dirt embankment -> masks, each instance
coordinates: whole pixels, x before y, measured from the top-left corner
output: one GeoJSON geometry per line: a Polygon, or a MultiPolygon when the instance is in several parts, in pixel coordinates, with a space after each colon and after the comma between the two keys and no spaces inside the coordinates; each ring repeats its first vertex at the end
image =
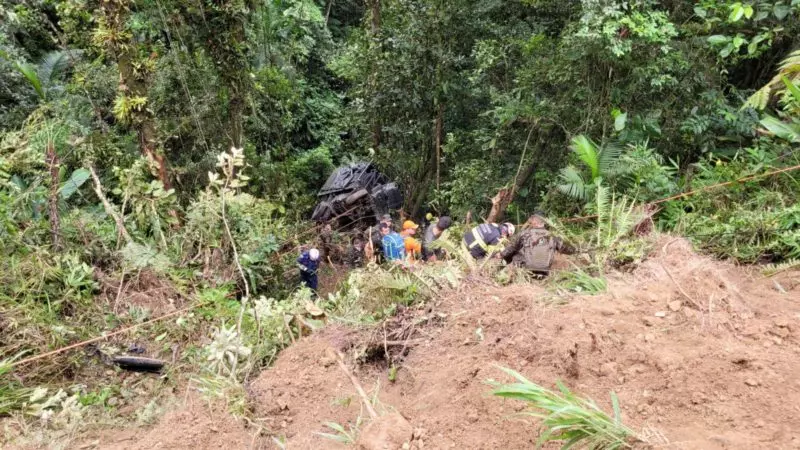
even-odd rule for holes
{"type": "MultiPolygon", "coordinates": [[[[632,273],[611,280],[608,295],[575,297],[562,307],[546,300],[550,295],[537,286],[496,288],[480,284],[465,284],[460,292],[446,297],[436,309],[447,316],[441,326],[422,328],[393,382],[388,381],[388,368],[380,358],[353,368],[364,389],[375,394],[384,410],[395,410],[407,418],[415,431],[411,448],[531,448],[537,437],[535,425],[510,417],[524,405],[488,395],[487,378],[503,379],[496,365],[511,367],[542,385],[551,386],[559,378],[577,392],[591,397],[610,412],[609,390],[618,393],[626,423],[658,445],[685,449],[748,448],[800,448],[800,366],[798,333],[800,329],[800,273],[786,273],[769,280],[740,268],[696,255],[684,240],[664,240],[649,260],[632,273]]],[[[350,381],[331,356],[330,349],[352,346],[354,337],[347,330],[330,329],[291,347],[251,385],[258,416],[266,417],[271,429],[287,438],[288,448],[338,448],[342,445],[317,434],[329,431],[322,422],[355,423],[358,417],[369,420],[350,381]]]]}
{"type": "MultiPolygon", "coordinates": [[[[405,354],[394,382],[388,380],[389,369],[380,350],[357,363],[349,359],[350,369],[369,395],[376,395],[378,413],[398,412],[410,422],[396,425],[409,440],[405,448],[508,449],[532,448],[538,435],[536,425],[511,415],[524,409],[523,403],[491,397],[486,379],[506,380],[496,366],[512,367],[539,384],[552,387],[559,378],[573,390],[594,399],[610,412],[609,390],[618,393],[625,422],[660,448],[693,449],[769,449],[800,448],[800,340],[800,272],[785,273],[769,279],[753,272],[696,255],[686,241],[664,239],[648,260],[632,273],[610,277],[608,295],[559,298],[534,285],[499,288],[482,282],[465,282],[458,292],[449,293],[433,309],[402,320],[415,325],[412,333],[388,330],[385,347],[394,355],[405,354]]],[[[382,329],[368,331],[331,327],[286,349],[274,364],[248,386],[255,414],[288,449],[346,448],[343,444],[322,437],[319,432],[333,432],[323,422],[356,423],[360,417],[363,436],[370,418],[346,373],[341,369],[332,350],[344,351],[346,359],[365,347],[382,348],[382,329]]],[[[277,448],[276,442],[233,420],[195,406],[169,414],[149,432],[138,432],[135,438],[102,440],[105,448],[277,448]]],[[[389,415],[380,420],[396,420],[389,415]]]]}

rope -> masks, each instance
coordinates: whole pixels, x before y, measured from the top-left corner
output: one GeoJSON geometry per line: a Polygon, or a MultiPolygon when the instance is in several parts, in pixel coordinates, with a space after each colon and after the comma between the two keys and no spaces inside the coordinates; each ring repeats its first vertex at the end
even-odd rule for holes
{"type": "MultiPolygon", "coordinates": [[[[186,307],[176,311],[171,312],[144,322],[123,328],[101,336],[86,340],[44,353],[27,358],[10,364],[10,368],[21,366],[42,359],[70,350],[82,347],[86,345],[105,340],[112,337],[120,335],[144,326],[175,316],[207,305],[211,302],[203,302],[186,307]]],[[[300,236],[311,232],[323,226],[320,224],[305,231],[294,238],[296,239],[300,236]]],[[[358,205],[334,217],[332,220],[337,219],[358,208],[358,205]]],[[[295,250],[298,247],[295,247],[286,252],[277,254],[277,256],[282,256],[295,250]]],[[[347,226],[347,224],[334,230],[337,231],[347,226]]]]}
{"type": "Polygon", "coordinates": [[[209,302],[199,303],[152,319],[141,323],[137,324],[97,337],[76,343],[48,352],[30,357],[10,364],[10,368],[21,366],[51,356],[73,349],[81,347],[92,343],[97,342],[119,335],[146,325],[154,323],[173,316],[184,313],[208,304],[209,302]]]}
{"type": "MultiPolygon", "coordinates": [[[[745,177],[735,180],[716,184],[689,191],[664,198],[645,204],[645,206],[653,206],[681,198],[687,197],[710,190],[725,186],[727,186],[752,180],[771,176],[800,169],[800,165],[797,165],[788,167],[764,173],[745,177]]],[[[565,219],[564,222],[570,223],[583,221],[599,217],[595,214],[565,219]]]]}

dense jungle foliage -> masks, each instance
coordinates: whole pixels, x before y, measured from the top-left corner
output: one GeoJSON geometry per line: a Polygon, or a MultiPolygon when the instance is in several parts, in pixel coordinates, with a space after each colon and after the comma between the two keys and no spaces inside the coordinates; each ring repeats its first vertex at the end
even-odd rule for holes
{"type": "MultiPolygon", "coordinates": [[[[481,220],[495,207],[509,220],[520,223],[535,209],[544,209],[551,218],[594,215],[611,195],[630,207],[701,189],[701,193],[660,203],[654,216],[657,228],[684,234],[710,253],[748,263],[784,263],[800,256],[799,172],[788,172],[704,191],[704,187],[800,165],[800,1],[497,0],[0,0],[0,285],[0,329],[6,341],[0,359],[55,347],[149,318],[146,309],[117,310],[120,293],[134,285],[171,303],[191,293],[212,304],[193,319],[237,318],[238,297],[285,296],[294,286],[286,280],[298,246],[315,239],[308,222],[318,190],[335,167],[351,161],[370,160],[403,187],[406,217],[420,218],[427,212],[481,220]]],[[[299,301],[282,306],[261,304],[263,317],[291,316],[299,301]]],[[[280,345],[260,350],[258,361],[265,364],[288,339],[280,330],[280,345]]],[[[39,374],[45,379],[76,365],[64,359],[39,374]]],[[[230,323],[214,331],[219,339],[236,339],[230,323]]],[[[259,321],[238,315],[238,333],[259,321]]],[[[164,326],[166,340],[190,332],[164,326]]]]}

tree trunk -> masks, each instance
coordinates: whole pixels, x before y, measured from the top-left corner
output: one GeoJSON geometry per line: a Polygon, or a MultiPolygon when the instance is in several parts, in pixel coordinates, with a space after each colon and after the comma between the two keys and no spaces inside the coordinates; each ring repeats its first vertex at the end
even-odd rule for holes
{"type": "Polygon", "coordinates": [[[52,246],[54,251],[60,251],[61,247],[60,238],[60,221],[58,209],[59,171],[59,162],[53,142],[48,142],[47,146],[46,155],[47,163],[49,167],[50,177],[50,189],[48,202],[49,210],[49,216],[52,246]]]}
{"type": "Polygon", "coordinates": [[[243,144],[243,127],[244,103],[243,96],[237,92],[232,95],[229,106],[230,119],[231,135],[232,145],[237,148],[242,148],[243,144]]]}
{"type": "MultiPolygon", "coordinates": [[[[381,0],[370,0],[371,16],[371,38],[377,39],[381,26],[381,0]]],[[[382,141],[382,125],[379,114],[374,110],[371,126],[372,130],[372,145],[374,150],[378,151],[382,141]]],[[[373,96],[377,93],[377,70],[375,67],[370,76],[369,84],[370,84],[373,96]]],[[[379,45],[377,51],[377,55],[383,53],[379,45]]]]}
{"type": "Polygon", "coordinates": [[[441,103],[439,103],[436,121],[435,141],[436,155],[436,187],[437,191],[440,190],[440,172],[441,154],[441,150],[443,131],[443,121],[444,105],[441,103]]]}
{"type": "Polygon", "coordinates": [[[381,0],[371,0],[371,29],[373,36],[377,34],[381,27],[381,0]]]}
{"type": "MultiPolygon", "coordinates": [[[[142,98],[148,98],[148,88],[145,74],[137,74],[134,65],[138,52],[137,44],[133,40],[126,42],[120,42],[108,39],[106,48],[117,61],[120,76],[118,89],[122,95],[131,98],[137,97],[142,98]]],[[[157,176],[162,183],[165,189],[171,189],[165,157],[157,151],[157,136],[154,116],[148,106],[144,104],[141,108],[131,111],[129,119],[137,133],[141,153],[157,166],[157,176]]],[[[107,26],[116,32],[120,33],[125,30],[130,11],[130,5],[124,0],[108,0],[101,3],[107,26]]]]}
{"type": "Polygon", "coordinates": [[[411,217],[416,217],[420,212],[423,204],[427,196],[427,192],[431,182],[431,173],[434,169],[434,163],[430,148],[428,149],[428,157],[420,177],[416,178],[421,182],[415,185],[414,194],[415,194],[411,200],[409,213],[411,217]]]}
{"type": "MultiPolygon", "coordinates": [[[[522,169],[518,171],[511,183],[511,188],[507,187],[501,188],[495,196],[491,200],[492,206],[486,220],[489,223],[496,223],[503,219],[506,209],[514,199],[515,195],[522,187],[526,185],[535,171],[539,159],[534,157],[529,164],[522,169]]],[[[539,153],[546,141],[540,138],[537,143],[535,153],[539,153]]],[[[522,156],[524,158],[527,148],[528,141],[526,141],[526,146],[522,156]]],[[[520,164],[524,163],[521,159],[520,164]]]]}

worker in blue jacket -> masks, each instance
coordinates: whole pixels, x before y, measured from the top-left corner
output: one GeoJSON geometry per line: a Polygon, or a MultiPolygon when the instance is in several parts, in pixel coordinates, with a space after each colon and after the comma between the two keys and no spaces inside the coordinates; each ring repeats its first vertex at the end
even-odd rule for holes
{"type": "Polygon", "coordinates": [[[318,285],[318,272],[320,253],[318,249],[314,248],[303,252],[297,260],[297,263],[300,270],[301,279],[302,283],[300,283],[316,292],[318,285]]]}
{"type": "Polygon", "coordinates": [[[391,225],[382,222],[379,226],[379,231],[382,237],[382,244],[385,260],[391,262],[404,262],[406,255],[404,241],[402,237],[392,229],[391,225]]]}

